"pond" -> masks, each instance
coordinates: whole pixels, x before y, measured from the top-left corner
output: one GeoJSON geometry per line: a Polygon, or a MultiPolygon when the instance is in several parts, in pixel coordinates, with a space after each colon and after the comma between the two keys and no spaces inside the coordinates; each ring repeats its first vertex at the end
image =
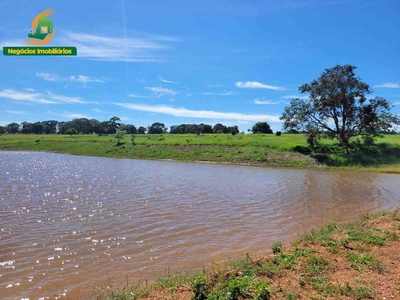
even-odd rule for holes
{"type": "Polygon", "coordinates": [[[198,268],[249,252],[255,255],[265,254],[276,240],[288,244],[306,231],[332,221],[352,221],[367,213],[397,207],[400,202],[400,176],[388,174],[281,169],[193,163],[88,157],[49,153],[2,151],[0,155],[0,293],[3,299],[38,298],[52,298],[65,294],[73,299],[92,296],[97,285],[123,285],[127,278],[131,281],[153,277],[154,272],[163,275],[168,268],[172,271],[198,268]]]}

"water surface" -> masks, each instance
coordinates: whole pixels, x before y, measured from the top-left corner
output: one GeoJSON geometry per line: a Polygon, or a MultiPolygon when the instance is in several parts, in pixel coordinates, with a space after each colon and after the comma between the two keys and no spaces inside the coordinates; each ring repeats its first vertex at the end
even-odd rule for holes
{"type": "Polygon", "coordinates": [[[259,168],[252,167],[89,157],[47,153],[23,152],[0,152],[0,294],[2,299],[41,298],[54,298],[64,294],[73,299],[91,296],[97,284],[123,284],[127,275],[130,280],[153,276],[154,271],[163,275],[167,268],[173,270],[197,268],[248,252],[258,255],[265,253],[275,241],[290,242],[305,231],[331,221],[351,221],[366,213],[400,206],[400,176],[388,174],[259,168]]]}

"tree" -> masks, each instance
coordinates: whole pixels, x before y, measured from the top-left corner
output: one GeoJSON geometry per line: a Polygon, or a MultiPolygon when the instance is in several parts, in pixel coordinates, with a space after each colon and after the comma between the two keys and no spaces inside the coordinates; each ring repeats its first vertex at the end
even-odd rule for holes
{"type": "Polygon", "coordinates": [[[140,126],[137,131],[138,134],[145,134],[147,130],[146,129],[145,127],[141,126],[140,126]]]}
{"type": "Polygon", "coordinates": [[[239,131],[238,126],[234,125],[235,126],[231,126],[227,127],[227,128],[228,133],[232,133],[230,134],[235,135],[239,133],[239,131]]]}
{"type": "Polygon", "coordinates": [[[213,129],[213,133],[227,133],[228,131],[227,127],[224,125],[220,123],[218,123],[214,125],[213,129]]]}
{"type": "Polygon", "coordinates": [[[108,124],[107,133],[111,134],[112,133],[116,133],[116,131],[120,126],[121,125],[120,120],[121,122],[120,118],[113,116],[115,117],[110,118],[110,121],[109,119],[108,124]]]}
{"type": "Polygon", "coordinates": [[[165,126],[164,124],[159,122],[155,122],[150,126],[148,128],[148,134],[160,134],[165,132],[166,130],[165,126]]]}
{"type": "Polygon", "coordinates": [[[340,144],[348,148],[350,139],[353,137],[361,135],[374,135],[383,130],[388,130],[394,124],[400,124],[400,119],[394,115],[390,113],[391,105],[387,100],[381,97],[377,97],[367,100],[366,96],[372,92],[369,86],[356,77],[354,71],[357,67],[349,65],[339,65],[325,70],[318,79],[313,81],[309,84],[303,84],[299,89],[301,93],[309,93],[309,99],[292,99],[290,106],[285,108],[281,118],[284,122],[284,129],[306,130],[307,133],[311,128],[315,136],[315,130],[326,132],[331,138],[337,138],[340,144]]]}
{"type": "Polygon", "coordinates": [[[47,120],[49,121],[44,121],[42,122],[44,126],[44,133],[49,134],[54,134],[58,131],[57,130],[58,121],[54,120],[47,120]]]}
{"type": "Polygon", "coordinates": [[[70,136],[75,135],[79,133],[77,129],[73,128],[71,128],[65,131],[65,134],[69,134],[70,136]]]}
{"type": "Polygon", "coordinates": [[[121,129],[117,129],[114,137],[117,139],[117,145],[120,145],[121,144],[120,141],[121,140],[123,139],[126,133],[126,131],[121,129]]]}
{"type": "Polygon", "coordinates": [[[7,132],[5,127],[1,126],[0,127],[0,135],[3,134],[5,134],[7,132]]]}
{"type": "Polygon", "coordinates": [[[123,130],[125,130],[127,134],[136,134],[137,132],[137,130],[135,126],[131,124],[121,124],[120,128],[123,130]]]}
{"type": "Polygon", "coordinates": [[[267,122],[259,122],[254,125],[253,126],[251,130],[253,134],[259,133],[268,134],[272,134],[273,132],[270,126],[267,122]]]}
{"type": "Polygon", "coordinates": [[[11,123],[6,126],[7,130],[8,133],[12,133],[14,134],[18,132],[19,131],[19,127],[20,127],[18,123],[12,122],[14,123],[11,123]]]}
{"type": "Polygon", "coordinates": [[[31,129],[32,127],[32,133],[37,134],[43,134],[44,132],[45,127],[42,122],[35,122],[34,124],[33,122],[31,129]]]}

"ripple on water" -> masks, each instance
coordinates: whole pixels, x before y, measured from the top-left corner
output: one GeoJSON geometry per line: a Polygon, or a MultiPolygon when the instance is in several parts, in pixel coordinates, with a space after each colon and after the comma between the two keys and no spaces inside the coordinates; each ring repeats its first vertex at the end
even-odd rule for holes
{"type": "Polygon", "coordinates": [[[249,251],[261,255],[275,240],[288,241],[304,231],[332,220],[351,220],[368,211],[395,207],[399,198],[398,176],[383,174],[330,172],[269,169],[182,163],[100,158],[29,152],[0,152],[0,293],[4,299],[24,298],[37,299],[59,298],[65,295],[72,298],[79,298],[84,294],[91,295],[96,283],[108,283],[109,278],[125,283],[125,275],[129,275],[130,280],[151,276],[155,272],[162,273],[166,268],[185,269],[200,267],[212,261],[217,262],[249,251]]]}

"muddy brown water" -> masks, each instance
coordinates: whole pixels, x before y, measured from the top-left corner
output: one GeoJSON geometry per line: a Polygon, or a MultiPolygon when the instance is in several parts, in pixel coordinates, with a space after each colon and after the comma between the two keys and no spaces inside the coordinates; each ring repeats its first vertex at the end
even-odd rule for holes
{"type": "Polygon", "coordinates": [[[0,152],[0,298],[5,299],[51,299],[65,295],[70,299],[82,299],[93,295],[97,285],[122,286],[127,278],[131,281],[147,277],[151,279],[154,273],[164,274],[168,268],[172,271],[198,268],[249,252],[255,255],[261,255],[267,252],[274,241],[290,242],[306,231],[330,221],[352,221],[367,213],[400,206],[400,175],[263,168],[238,166],[88,157],[46,153],[24,152],[0,152]]]}

